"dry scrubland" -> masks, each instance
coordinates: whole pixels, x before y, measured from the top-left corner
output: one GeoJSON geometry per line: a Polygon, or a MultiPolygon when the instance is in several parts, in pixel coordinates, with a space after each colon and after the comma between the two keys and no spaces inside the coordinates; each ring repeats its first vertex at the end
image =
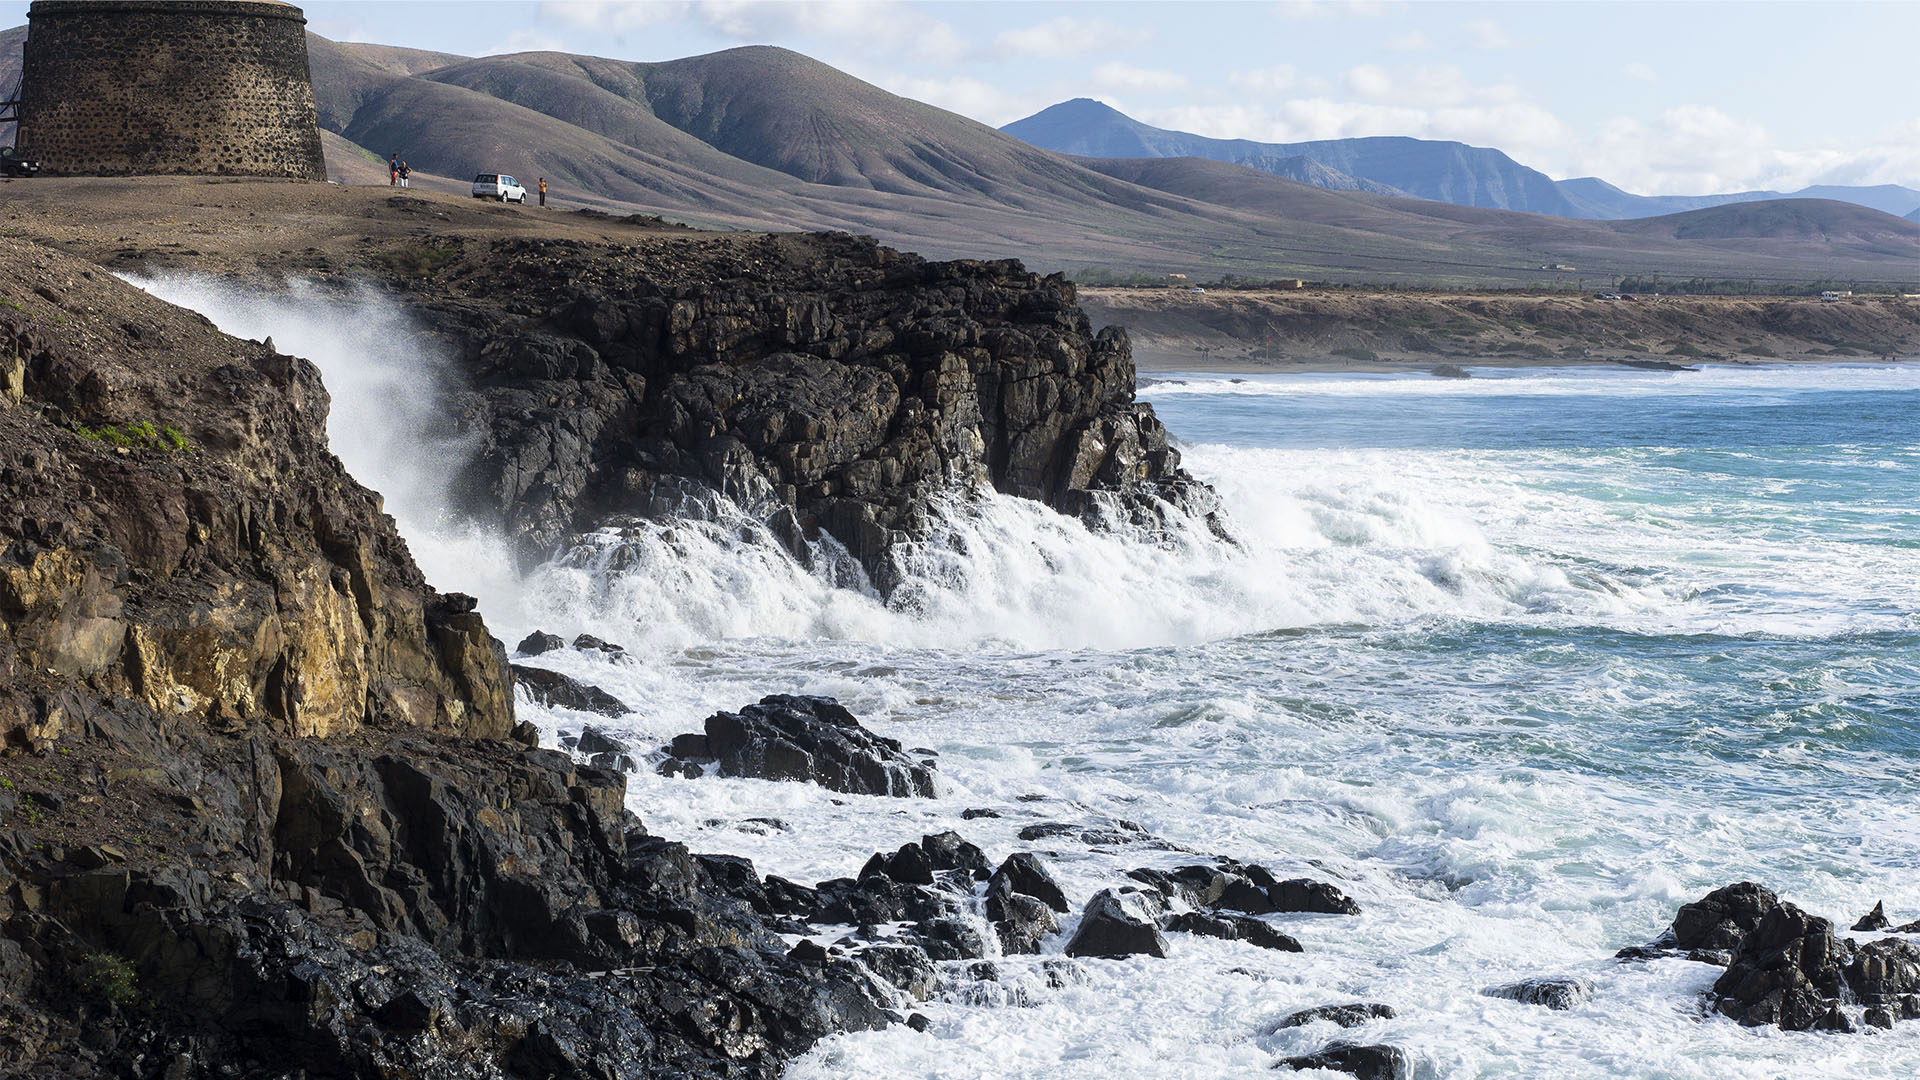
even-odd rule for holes
{"type": "Polygon", "coordinates": [[[1096,325],[1122,324],[1131,331],[1136,361],[1142,369],[1236,371],[1388,368],[1445,362],[1516,364],[1600,362],[1745,363],[1869,360],[1920,356],[1920,302],[1873,295],[1829,303],[1798,297],[1664,297],[1618,302],[1579,297],[1484,293],[1406,293],[1357,290],[1189,293],[1183,290],[1083,288],[1079,297],[1096,325]]]}

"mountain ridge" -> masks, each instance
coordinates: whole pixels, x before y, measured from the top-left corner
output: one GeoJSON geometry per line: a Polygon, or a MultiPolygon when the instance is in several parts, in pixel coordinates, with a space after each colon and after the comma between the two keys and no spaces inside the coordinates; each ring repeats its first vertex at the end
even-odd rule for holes
{"type": "Polygon", "coordinates": [[[1132,160],[1077,158],[1043,149],[970,119],[886,91],[795,52],[761,45],[651,64],[543,51],[473,58],[429,51],[336,42],[309,34],[310,62],[333,175],[378,183],[379,163],[395,152],[414,166],[419,183],[461,193],[464,178],[489,171],[550,180],[554,207],[583,205],[614,212],[658,214],[707,228],[785,231],[849,231],[937,258],[1019,258],[1042,270],[1207,274],[1429,285],[1552,285],[1573,265],[1596,280],[1635,274],[1791,282],[1828,278],[1905,284],[1920,265],[1920,231],[1898,218],[1820,225],[1834,210],[1797,211],[1801,224],[1781,229],[1758,217],[1689,233],[1608,230],[1603,223],[1423,200],[1304,159],[1266,163],[1344,190],[1329,190],[1239,165],[1160,157],[1132,160]]]}
{"type": "MultiPolygon", "coordinates": [[[[1267,143],[1243,139],[1222,139],[1150,126],[1092,98],[1074,98],[1003,126],[1001,130],[1048,149],[1089,157],[1204,157],[1272,171],[1265,163],[1303,156],[1341,174],[1389,186],[1419,198],[1497,209],[1518,209],[1580,219],[1615,220],[1659,216],[1739,202],[1810,198],[1849,202],[1902,217],[1920,208],[1920,191],[1890,184],[1868,186],[1818,185],[1787,193],[1768,190],[1706,195],[1636,195],[1595,176],[1557,180],[1517,162],[1501,151],[1449,141],[1393,137],[1370,137],[1290,143],[1267,143]]],[[[1307,176],[1278,173],[1313,183],[1307,176]]]]}

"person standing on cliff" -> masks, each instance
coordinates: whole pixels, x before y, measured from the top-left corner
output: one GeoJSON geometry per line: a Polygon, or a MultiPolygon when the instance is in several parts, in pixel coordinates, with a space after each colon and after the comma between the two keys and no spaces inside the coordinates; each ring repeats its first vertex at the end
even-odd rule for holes
{"type": "Polygon", "coordinates": [[[396,152],[390,156],[389,166],[390,178],[390,186],[397,186],[399,175],[399,162],[396,152]]]}
{"type": "Polygon", "coordinates": [[[398,171],[399,187],[404,188],[409,187],[410,168],[407,163],[403,161],[398,165],[398,171]]]}
{"type": "Polygon", "coordinates": [[[548,186],[544,176],[538,179],[538,205],[544,208],[546,205],[546,201],[548,186]]]}

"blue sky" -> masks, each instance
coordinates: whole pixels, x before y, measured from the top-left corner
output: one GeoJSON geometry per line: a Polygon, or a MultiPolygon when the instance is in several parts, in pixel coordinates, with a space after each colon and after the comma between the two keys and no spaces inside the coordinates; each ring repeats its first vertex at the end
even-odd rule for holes
{"type": "MultiPolygon", "coordinates": [[[[307,0],[310,27],[325,36],[471,54],[553,49],[633,60],[671,59],[745,44],[779,44],[805,53],[882,86],[997,126],[1069,97],[1095,96],[1148,123],[1211,135],[1281,141],[1387,134],[1452,139],[1497,148],[1558,178],[1594,174],[1641,193],[1704,193],[1764,187],[1791,189],[1818,182],[1920,186],[1920,81],[1914,74],[1920,3],[1654,2],[1411,2],[1387,0],[1077,3],[731,0],[307,0]]],[[[0,27],[25,21],[26,2],[0,0],[0,27]]]]}

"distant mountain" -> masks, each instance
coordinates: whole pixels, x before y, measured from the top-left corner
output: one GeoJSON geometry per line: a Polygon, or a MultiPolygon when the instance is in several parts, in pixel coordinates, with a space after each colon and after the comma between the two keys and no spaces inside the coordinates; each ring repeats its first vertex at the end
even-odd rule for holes
{"type": "Polygon", "coordinates": [[[1905,219],[1919,223],[1920,223],[1920,208],[1918,208],[1912,212],[1905,215],[1905,219]]]}
{"type": "Polygon", "coordinates": [[[1809,198],[1848,202],[1900,216],[1920,208],[1920,191],[1895,185],[1865,187],[1822,185],[1794,192],[1756,191],[1700,196],[1641,196],[1593,177],[1556,181],[1498,151],[1451,142],[1402,138],[1365,138],[1282,144],[1220,139],[1152,127],[1091,99],[1081,98],[1058,104],[1000,129],[1040,147],[1090,157],[1197,157],[1240,164],[1336,190],[1369,190],[1344,185],[1349,178],[1384,185],[1413,196],[1461,205],[1523,210],[1565,217],[1605,220],[1651,217],[1741,202],[1809,198]],[[1301,156],[1335,171],[1332,184],[1298,170],[1273,167],[1301,156]]]}
{"type": "MultiPolygon", "coordinates": [[[[1920,263],[1920,225],[1834,203],[1813,203],[1792,223],[1765,218],[1645,230],[1399,196],[1392,185],[1340,163],[1370,163],[1410,140],[1381,140],[1333,162],[1304,155],[1267,156],[1268,171],[1192,157],[1079,158],[1041,148],[958,115],[892,94],[794,52],[754,46],[668,62],[638,63],[546,52],[480,58],[334,41],[309,35],[310,60],[330,175],[348,183],[383,183],[385,156],[396,151],[415,168],[419,187],[459,192],[477,172],[549,179],[555,206],[662,214],[708,227],[766,230],[837,229],[869,234],[888,244],[938,257],[1019,258],[1044,271],[1099,269],[1154,278],[1170,272],[1448,285],[1541,284],[1583,275],[1598,281],[1633,273],[1791,281],[1819,278],[1911,282],[1920,263]],[[1822,223],[1838,211],[1860,215],[1830,227],[1822,223]]],[[[19,56],[0,49],[0,86],[17,77],[19,56]]]]}
{"type": "Polygon", "coordinates": [[[1346,176],[1364,179],[1416,197],[1469,206],[1517,210],[1567,217],[1582,216],[1547,175],[1519,164],[1500,151],[1447,142],[1398,137],[1379,137],[1282,144],[1212,138],[1148,126],[1096,100],[1081,98],[1058,104],[1000,129],[1040,147],[1088,157],[1194,157],[1230,162],[1270,171],[1265,165],[1302,156],[1346,176]]]}

